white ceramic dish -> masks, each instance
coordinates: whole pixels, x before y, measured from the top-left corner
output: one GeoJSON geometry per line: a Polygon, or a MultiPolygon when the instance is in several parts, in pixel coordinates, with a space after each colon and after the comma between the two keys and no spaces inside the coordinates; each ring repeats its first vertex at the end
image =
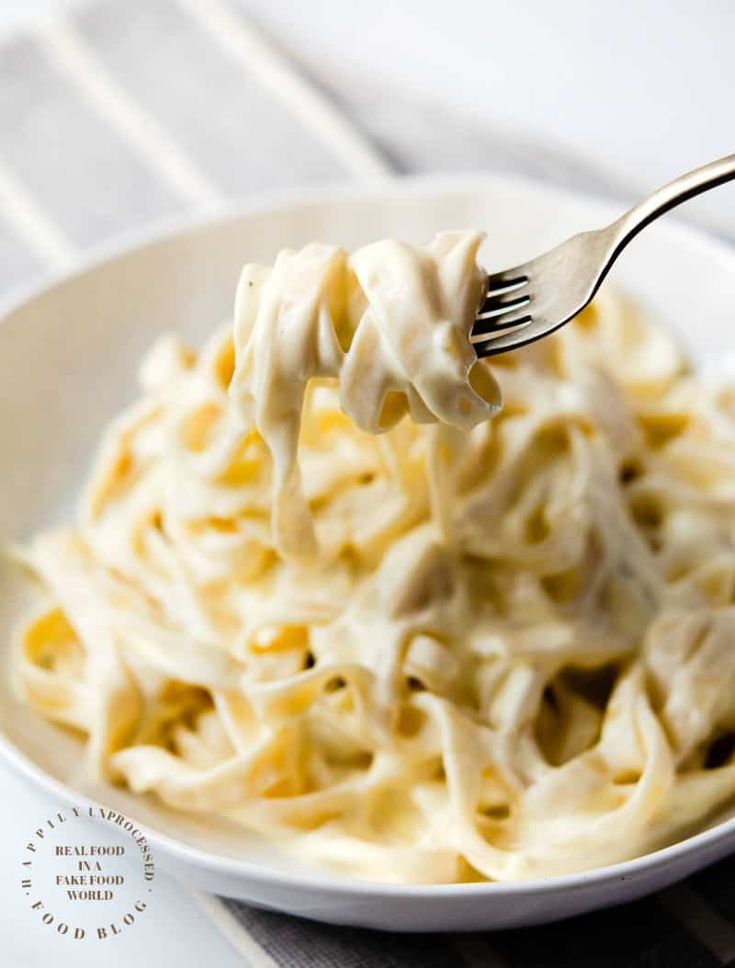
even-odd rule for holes
{"type": "MultiPolygon", "coordinates": [[[[517,263],[580,229],[598,226],[615,213],[602,203],[514,180],[488,178],[402,180],[390,187],[307,196],[248,208],[213,223],[174,231],[100,262],[26,298],[5,313],[0,330],[0,448],[5,464],[0,487],[0,539],[17,539],[69,512],[102,427],[135,393],[134,376],[140,356],[159,332],[172,328],[197,343],[229,313],[239,266],[246,260],[270,260],[278,248],[320,238],[352,247],[384,235],[423,241],[439,228],[486,226],[491,236],[484,260],[490,268],[517,263]]],[[[727,819],[697,836],[648,856],[600,870],[529,883],[405,887],[362,882],[307,869],[239,830],[191,819],[111,787],[91,787],[80,777],[80,747],[73,739],[39,720],[14,700],[5,676],[0,677],[0,752],[30,779],[64,801],[97,801],[119,809],[145,826],[159,862],[189,884],[257,904],[325,921],[396,930],[467,930],[538,923],[631,899],[664,886],[735,850],[735,819],[727,819]]],[[[650,228],[615,269],[612,277],[668,321],[700,360],[725,358],[735,347],[735,253],[718,242],[669,221],[650,228]]],[[[0,581],[0,648],[7,650],[10,626],[24,602],[24,584],[5,564],[0,581]]]]}

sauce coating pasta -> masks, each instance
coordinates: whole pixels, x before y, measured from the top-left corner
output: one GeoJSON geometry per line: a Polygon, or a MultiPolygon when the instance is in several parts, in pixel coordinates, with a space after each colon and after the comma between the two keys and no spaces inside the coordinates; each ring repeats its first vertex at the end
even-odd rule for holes
{"type": "Polygon", "coordinates": [[[484,284],[475,260],[481,236],[457,231],[420,248],[382,241],[351,254],[320,243],[280,254],[273,267],[245,266],[238,290],[234,326],[217,331],[199,355],[171,336],[160,339],[141,367],[141,399],[108,427],[74,525],[36,536],[21,554],[40,582],[43,602],[19,630],[14,672],[22,695],[42,716],[84,733],[89,771],[186,811],[225,816],[314,862],[363,877],[404,882],[526,879],[595,867],[647,852],[694,830],[735,794],[729,739],[735,725],[735,390],[698,382],[669,337],[624,299],[604,292],[578,319],[550,339],[488,364],[478,363],[468,337],[484,284]]]}

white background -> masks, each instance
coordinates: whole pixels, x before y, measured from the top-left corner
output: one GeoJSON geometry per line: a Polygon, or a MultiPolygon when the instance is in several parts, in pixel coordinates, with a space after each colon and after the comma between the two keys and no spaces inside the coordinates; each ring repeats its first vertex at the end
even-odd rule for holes
{"type": "MultiPolygon", "coordinates": [[[[553,144],[625,179],[633,187],[643,191],[695,165],[735,150],[735,2],[731,0],[519,0],[247,0],[240,0],[279,44],[294,50],[315,73],[338,77],[340,72],[369,86],[373,81],[392,86],[397,95],[417,95],[440,101],[497,128],[521,133],[542,144],[553,144]]],[[[42,12],[60,8],[60,0],[0,0],[0,28],[30,22],[42,12]]],[[[712,194],[706,205],[711,214],[726,208],[735,225],[735,188],[712,194]]]]}
{"type": "MultiPolygon", "coordinates": [[[[341,75],[368,85],[377,82],[403,94],[439,102],[487,124],[541,144],[550,144],[612,174],[616,181],[641,192],[694,165],[735,150],[735,3],[730,0],[546,0],[401,0],[371,0],[367,3],[323,0],[241,0],[284,47],[296,51],[306,66],[333,81],[341,75]]],[[[2,767],[0,809],[0,957],[6,965],[24,968],[45,957],[60,966],[156,964],[158,968],[199,966],[205,962],[224,968],[244,963],[205,919],[183,889],[158,876],[153,909],[129,934],[100,947],[65,944],[34,921],[19,887],[21,851],[29,833],[58,804],[50,803],[2,767]]],[[[60,5],[54,0],[0,0],[0,30],[10,29],[60,5]]],[[[722,189],[697,209],[712,223],[735,230],[735,189],[722,189]]]]}

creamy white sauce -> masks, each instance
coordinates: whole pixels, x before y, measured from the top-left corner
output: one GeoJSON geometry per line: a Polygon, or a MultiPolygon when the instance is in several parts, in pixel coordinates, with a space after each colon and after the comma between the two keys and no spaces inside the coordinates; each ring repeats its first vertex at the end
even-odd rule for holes
{"type": "Polygon", "coordinates": [[[374,879],[418,882],[539,877],[592,867],[640,854],[682,835],[735,794],[735,765],[707,768],[712,744],[735,724],[735,389],[704,386],[688,374],[673,342],[629,304],[607,293],[562,333],[492,365],[477,363],[468,336],[483,287],[474,233],[446,233],[424,248],[382,241],[351,254],[319,244],[279,255],[273,267],[246,266],[238,291],[234,327],[217,332],[198,356],[169,336],[158,343],[141,368],[141,399],[107,430],[74,526],[37,536],[23,553],[40,582],[44,601],[19,631],[14,672],[22,695],[40,714],[86,734],[88,769],[183,810],[231,818],[316,862],[374,879]]]}
{"type": "Polygon", "coordinates": [[[244,429],[255,426],[271,450],[274,464],[274,524],[277,547],[286,554],[314,554],[315,541],[302,493],[297,450],[307,384],[315,378],[336,378],[341,407],[356,427],[372,435],[386,432],[407,414],[418,425],[438,422],[467,431],[500,409],[499,389],[485,367],[479,363],[469,337],[483,292],[483,274],[475,262],[482,236],[477,233],[442,233],[429,246],[418,247],[387,240],[368,245],[350,255],[337,247],[314,243],[298,251],[283,250],[271,270],[260,266],[246,266],[237,291],[234,337],[237,362],[230,392],[244,429]]]}

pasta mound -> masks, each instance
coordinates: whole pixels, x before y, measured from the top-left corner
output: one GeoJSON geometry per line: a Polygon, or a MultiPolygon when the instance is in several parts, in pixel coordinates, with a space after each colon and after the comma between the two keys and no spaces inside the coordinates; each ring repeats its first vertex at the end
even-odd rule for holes
{"type": "Polygon", "coordinates": [[[604,294],[563,332],[488,365],[476,364],[468,336],[483,284],[475,259],[480,236],[452,232],[422,250],[387,242],[349,257],[333,247],[312,247],[280,257],[274,268],[245,268],[234,325],[216,333],[198,356],[171,336],[159,341],[141,368],[141,398],[107,430],[74,526],[37,536],[22,553],[43,589],[38,611],[19,629],[14,671],[23,697],[40,715],[85,734],[89,770],[185,811],[225,816],[318,864],[376,880],[407,882],[528,879],[595,867],[645,853],[699,828],[735,794],[735,473],[735,390],[698,382],[668,336],[621,297],[604,294]]]}

